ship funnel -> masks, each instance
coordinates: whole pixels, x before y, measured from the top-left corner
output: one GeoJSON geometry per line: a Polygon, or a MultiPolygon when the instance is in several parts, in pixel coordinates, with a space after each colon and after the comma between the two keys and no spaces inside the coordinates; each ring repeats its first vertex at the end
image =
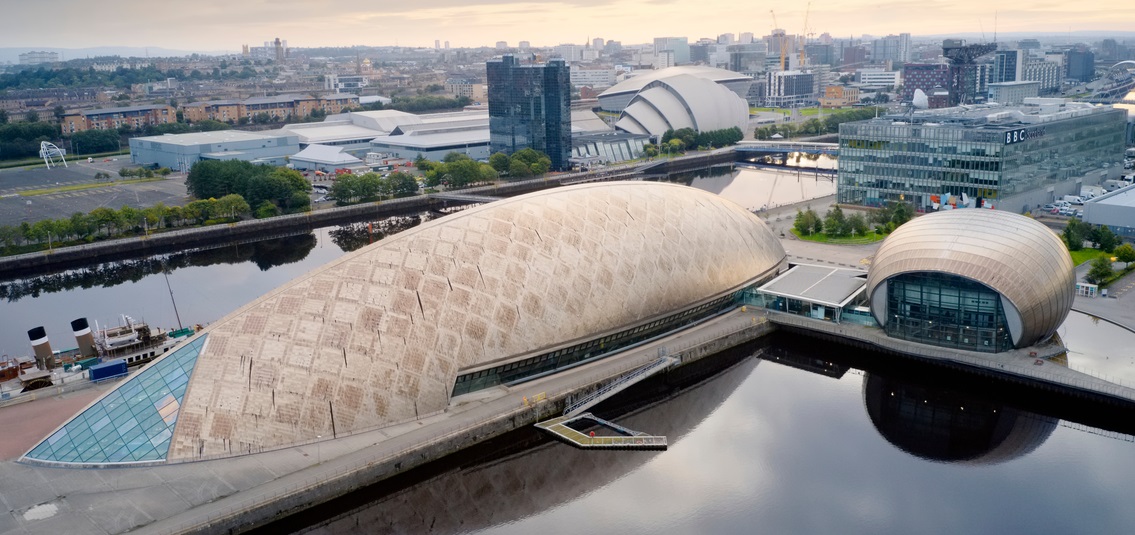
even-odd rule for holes
{"type": "Polygon", "coordinates": [[[84,358],[89,358],[97,356],[94,339],[92,333],[92,331],[86,318],[79,318],[71,322],[71,326],[75,336],[81,356],[84,358]]]}
{"type": "Polygon", "coordinates": [[[32,329],[28,331],[29,339],[34,351],[37,367],[42,370],[50,370],[55,367],[55,360],[44,327],[40,326],[32,329]]]}

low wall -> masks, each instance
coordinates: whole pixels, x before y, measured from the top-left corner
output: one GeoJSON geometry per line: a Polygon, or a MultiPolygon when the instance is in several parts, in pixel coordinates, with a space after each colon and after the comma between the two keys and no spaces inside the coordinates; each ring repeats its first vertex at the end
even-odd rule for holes
{"type": "MultiPolygon", "coordinates": [[[[549,395],[546,402],[527,407],[521,406],[486,421],[477,422],[382,459],[374,460],[329,478],[312,482],[285,494],[266,498],[256,503],[251,503],[223,517],[193,526],[178,526],[179,533],[238,533],[264,526],[279,519],[344,495],[470,447],[489,439],[561,414],[568,399],[599,387],[626,372],[620,372],[582,387],[549,395]]],[[[667,354],[679,359],[681,367],[761,337],[773,331],[775,327],[762,317],[751,325],[722,336],[686,342],[667,354]]]]}

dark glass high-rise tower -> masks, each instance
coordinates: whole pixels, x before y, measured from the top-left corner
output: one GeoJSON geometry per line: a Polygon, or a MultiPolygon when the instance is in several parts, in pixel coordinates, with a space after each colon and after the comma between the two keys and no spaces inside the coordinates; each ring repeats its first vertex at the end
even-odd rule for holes
{"type": "Polygon", "coordinates": [[[501,152],[510,154],[525,148],[530,148],[546,153],[551,160],[551,169],[562,170],[568,168],[571,149],[571,121],[569,67],[563,59],[553,59],[544,64],[521,65],[513,55],[505,55],[499,59],[487,61],[488,98],[490,122],[490,145],[492,153],[501,152]]]}

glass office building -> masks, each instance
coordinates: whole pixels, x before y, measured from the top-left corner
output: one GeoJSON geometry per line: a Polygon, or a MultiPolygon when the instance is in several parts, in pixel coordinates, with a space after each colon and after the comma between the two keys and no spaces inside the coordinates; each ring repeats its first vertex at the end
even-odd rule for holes
{"type": "Polygon", "coordinates": [[[909,115],[894,115],[840,125],[838,202],[877,207],[896,201],[912,203],[918,211],[932,211],[959,199],[989,200],[999,209],[1002,204],[1015,211],[1022,207],[1049,202],[1060,195],[1080,193],[1077,184],[1090,185],[1118,174],[1122,167],[1125,111],[1109,107],[1066,102],[1061,99],[1027,99],[1021,107],[975,106],[922,111],[909,115]]]}
{"type": "Polygon", "coordinates": [[[551,160],[552,170],[565,170],[568,166],[571,153],[570,72],[568,64],[562,59],[553,59],[544,64],[522,64],[511,54],[487,62],[488,101],[490,122],[490,149],[492,153],[501,152],[508,154],[527,148],[531,148],[546,153],[551,160]]]}

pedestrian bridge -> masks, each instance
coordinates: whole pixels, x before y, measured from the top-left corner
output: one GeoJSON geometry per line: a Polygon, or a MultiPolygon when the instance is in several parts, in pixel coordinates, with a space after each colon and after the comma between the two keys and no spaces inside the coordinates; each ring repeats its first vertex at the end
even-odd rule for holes
{"type": "Polygon", "coordinates": [[[738,154],[743,156],[747,153],[764,154],[781,154],[797,152],[802,153],[817,154],[838,155],[838,143],[803,142],[795,141],[785,141],[768,140],[764,141],[741,141],[734,147],[738,154]]]}

